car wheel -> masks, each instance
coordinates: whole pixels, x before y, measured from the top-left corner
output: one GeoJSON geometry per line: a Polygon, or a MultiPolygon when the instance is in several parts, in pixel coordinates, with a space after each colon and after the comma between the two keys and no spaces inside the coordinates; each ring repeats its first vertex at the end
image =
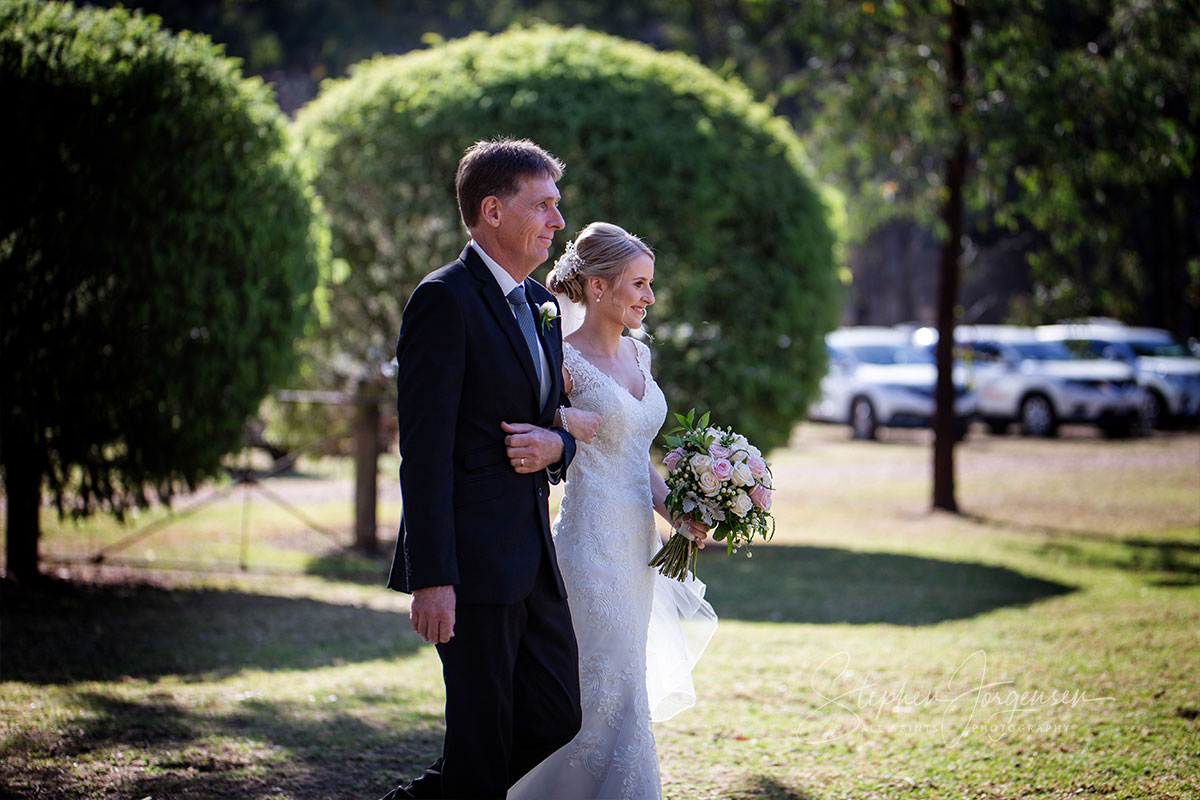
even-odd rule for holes
{"type": "Polygon", "coordinates": [[[852,403],[850,413],[850,422],[853,438],[863,440],[872,440],[876,438],[878,423],[873,406],[867,397],[857,397],[852,403]]]}
{"type": "Polygon", "coordinates": [[[1006,434],[1009,426],[1009,420],[1004,418],[990,417],[984,420],[991,434],[1001,436],[1006,434]]]}
{"type": "Polygon", "coordinates": [[[1164,398],[1157,391],[1149,390],[1145,392],[1145,398],[1139,411],[1141,427],[1147,434],[1157,428],[1168,428],[1168,415],[1164,398]]]}
{"type": "Polygon", "coordinates": [[[1022,403],[1020,411],[1020,418],[1022,431],[1026,436],[1043,437],[1050,437],[1055,435],[1057,431],[1057,422],[1052,404],[1046,396],[1038,394],[1034,394],[1027,397],[1022,403]]]}

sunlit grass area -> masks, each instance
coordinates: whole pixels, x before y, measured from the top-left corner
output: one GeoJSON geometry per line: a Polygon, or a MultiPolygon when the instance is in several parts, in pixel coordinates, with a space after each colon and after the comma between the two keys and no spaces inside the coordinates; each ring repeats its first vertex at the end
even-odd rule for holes
{"type": "MultiPolygon", "coordinates": [[[[748,559],[712,548],[697,565],[722,622],[696,676],[701,703],[656,728],[665,792],[671,798],[1192,798],[1200,793],[1200,435],[1189,432],[1114,442],[1069,430],[1056,442],[973,434],[957,449],[959,514],[929,513],[931,455],[927,433],[902,431],[877,444],[848,441],[843,429],[801,426],[790,448],[775,453],[777,535],[748,559]]],[[[441,683],[436,654],[407,629],[407,597],[382,589],[399,509],[392,462],[381,469],[380,559],[345,555],[351,524],[351,477],[343,464],[312,464],[268,487],[296,507],[290,510],[242,489],[109,555],[109,566],[89,566],[85,559],[155,518],[148,513],[125,529],[108,520],[60,524],[47,514],[46,551],[72,579],[26,595],[6,594],[0,636],[0,785],[17,798],[371,798],[431,761],[441,744],[441,683]],[[335,535],[306,530],[295,509],[335,535]]]]}

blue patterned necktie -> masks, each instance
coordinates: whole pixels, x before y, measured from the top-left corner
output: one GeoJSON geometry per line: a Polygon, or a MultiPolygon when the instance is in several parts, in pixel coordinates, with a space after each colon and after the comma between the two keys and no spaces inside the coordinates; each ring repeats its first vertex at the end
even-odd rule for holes
{"type": "Polygon", "coordinates": [[[534,321],[526,297],[524,285],[519,285],[507,295],[507,299],[514,310],[516,318],[531,355],[538,380],[539,398],[541,393],[541,358],[534,321]]]}

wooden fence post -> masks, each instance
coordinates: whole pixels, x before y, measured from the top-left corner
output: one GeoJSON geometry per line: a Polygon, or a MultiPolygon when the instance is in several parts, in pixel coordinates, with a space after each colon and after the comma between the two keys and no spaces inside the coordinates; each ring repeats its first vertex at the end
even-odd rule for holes
{"type": "Polygon", "coordinates": [[[358,383],[354,401],[355,413],[353,425],[355,476],[355,549],[368,554],[377,555],[379,550],[376,529],[377,479],[380,413],[378,396],[367,380],[358,383]]]}

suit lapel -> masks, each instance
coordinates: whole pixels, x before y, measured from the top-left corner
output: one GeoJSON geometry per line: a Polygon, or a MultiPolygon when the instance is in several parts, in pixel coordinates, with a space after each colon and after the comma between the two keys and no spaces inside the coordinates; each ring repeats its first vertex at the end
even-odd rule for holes
{"type": "Polygon", "coordinates": [[[543,326],[541,322],[540,310],[535,306],[534,316],[539,338],[544,349],[551,373],[548,377],[549,391],[547,404],[556,403],[560,392],[561,374],[562,370],[560,354],[561,350],[561,338],[558,333],[559,318],[543,326]],[[551,341],[551,336],[559,336],[559,341],[551,341]]]}
{"type": "Polygon", "coordinates": [[[472,247],[468,244],[460,257],[480,284],[481,297],[510,344],[514,355],[534,392],[536,398],[540,393],[537,376],[525,339],[505,297],[492,274],[472,247]]]}

